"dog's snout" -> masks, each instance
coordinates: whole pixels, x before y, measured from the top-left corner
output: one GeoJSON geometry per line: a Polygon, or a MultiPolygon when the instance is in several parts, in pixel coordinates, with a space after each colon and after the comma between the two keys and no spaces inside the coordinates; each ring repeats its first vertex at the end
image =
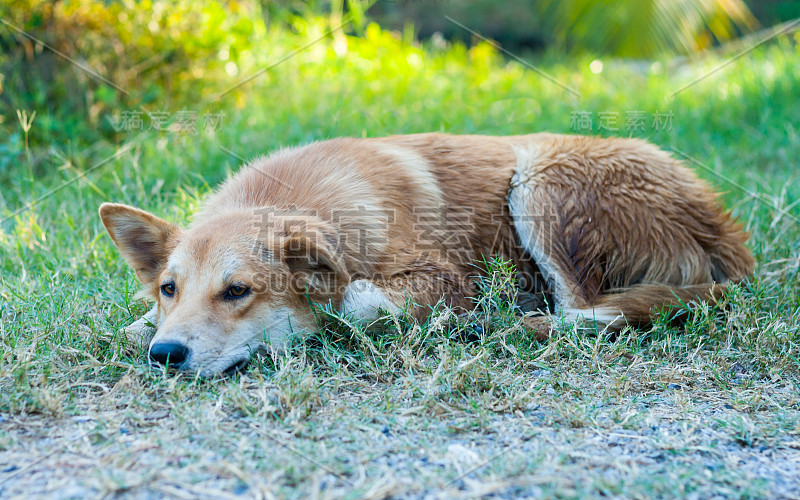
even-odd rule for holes
{"type": "Polygon", "coordinates": [[[160,342],[152,345],[150,349],[150,358],[160,364],[163,365],[177,368],[185,361],[189,353],[189,349],[183,344],[176,342],[160,342]]]}

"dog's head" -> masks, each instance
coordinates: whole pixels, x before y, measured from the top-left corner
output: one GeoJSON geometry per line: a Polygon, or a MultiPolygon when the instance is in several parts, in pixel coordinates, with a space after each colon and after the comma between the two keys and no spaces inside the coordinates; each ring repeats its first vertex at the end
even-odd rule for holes
{"type": "Polygon", "coordinates": [[[283,349],[292,333],[315,328],[315,319],[307,301],[337,301],[350,278],[340,256],[335,253],[335,237],[327,226],[315,217],[308,217],[299,223],[288,224],[279,220],[268,225],[251,210],[231,211],[207,218],[187,229],[182,229],[146,212],[125,205],[105,203],[100,208],[100,215],[107,230],[124,258],[132,267],[143,286],[142,295],[158,301],[157,331],[150,345],[150,356],[153,361],[184,370],[197,371],[204,375],[213,375],[245,364],[254,352],[264,348],[283,349]]]}

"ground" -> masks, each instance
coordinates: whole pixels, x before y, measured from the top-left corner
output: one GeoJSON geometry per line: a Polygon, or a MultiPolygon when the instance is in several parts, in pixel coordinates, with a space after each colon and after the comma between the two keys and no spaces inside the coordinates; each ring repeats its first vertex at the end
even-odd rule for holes
{"type": "MultiPolygon", "coordinates": [[[[111,388],[86,386],[93,404],[69,418],[15,417],[3,419],[6,451],[0,458],[3,497],[26,496],[33,489],[53,498],[118,495],[124,498],[188,497],[225,498],[234,496],[316,498],[408,496],[414,498],[472,497],[489,494],[502,498],[603,496],[708,498],[715,497],[795,498],[800,488],[800,443],[798,439],[797,390],[788,382],[754,382],[743,372],[726,395],[700,370],[701,360],[662,367],[640,359],[596,370],[587,364],[559,375],[545,369],[533,369],[515,383],[520,389],[492,399],[493,410],[476,410],[442,396],[441,381],[429,375],[416,380],[400,378],[389,384],[360,377],[335,377],[319,386],[297,388],[305,394],[286,395],[279,384],[250,376],[214,384],[219,397],[201,401],[171,396],[175,379],[161,381],[159,391],[132,371],[111,388]],[[273,418],[274,412],[287,412],[283,418],[273,418]],[[410,394],[427,391],[417,399],[410,394]]],[[[293,361],[284,359],[287,374],[293,361]]]]}
{"type": "Polygon", "coordinates": [[[307,45],[307,40],[281,36],[258,64],[282,61],[245,85],[236,83],[260,68],[240,68],[239,77],[207,83],[207,94],[148,103],[149,110],[225,113],[224,125],[213,132],[127,128],[93,144],[47,139],[59,125],[42,104],[29,131],[15,127],[6,113],[0,165],[0,497],[223,497],[446,498],[461,496],[584,498],[588,497],[797,498],[800,494],[800,233],[798,229],[800,125],[800,50],[794,37],[779,37],[740,56],[741,46],[696,57],[639,63],[585,59],[506,59],[490,46],[421,47],[371,26],[363,38],[307,45]],[[244,372],[210,380],[163,372],[148,365],[143,347],[128,343],[119,332],[150,307],[134,297],[139,286],[103,229],[95,210],[103,200],[133,204],[183,224],[212,189],[245,160],[278,147],[336,136],[376,136],[427,131],[503,135],[544,131],[643,137],[670,151],[722,193],[721,200],[745,226],[757,264],[754,276],[735,288],[719,305],[694,304],[686,326],[670,327],[666,317],[646,331],[630,329],[613,338],[588,326],[562,324],[547,342],[535,341],[513,313],[506,268],[498,264],[472,319],[441,308],[425,322],[384,319],[369,332],[333,318],[282,355],[257,357],[244,372]],[[210,96],[233,85],[237,87],[215,101],[210,96]]]}

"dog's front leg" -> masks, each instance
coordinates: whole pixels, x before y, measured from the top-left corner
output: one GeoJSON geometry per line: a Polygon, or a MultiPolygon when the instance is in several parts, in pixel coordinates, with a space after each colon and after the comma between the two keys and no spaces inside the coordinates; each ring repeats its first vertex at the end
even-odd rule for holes
{"type": "Polygon", "coordinates": [[[155,334],[158,315],[158,303],[153,308],[146,313],[138,320],[126,327],[120,330],[120,332],[127,343],[132,346],[137,347],[149,344],[155,334]]]}
{"type": "Polygon", "coordinates": [[[389,291],[381,288],[368,279],[353,280],[345,289],[340,309],[341,314],[351,315],[355,318],[362,321],[370,321],[376,319],[379,315],[379,310],[382,309],[391,313],[396,313],[402,310],[403,304],[402,297],[398,297],[389,291]]]}
{"type": "Polygon", "coordinates": [[[471,295],[470,280],[450,266],[426,263],[398,273],[388,279],[366,280],[356,280],[350,283],[345,290],[340,309],[343,314],[352,314],[355,318],[365,321],[377,319],[380,309],[393,313],[401,312],[408,301],[416,306],[410,311],[418,320],[423,320],[443,297],[448,306],[468,308],[470,304],[467,297],[471,295]]]}

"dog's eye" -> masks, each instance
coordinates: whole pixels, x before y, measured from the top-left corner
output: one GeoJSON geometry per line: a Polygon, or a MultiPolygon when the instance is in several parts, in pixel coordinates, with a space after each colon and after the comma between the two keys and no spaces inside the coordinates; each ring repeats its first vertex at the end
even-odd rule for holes
{"type": "Polygon", "coordinates": [[[168,297],[172,297],[175,293],[175,285],[172,283],[167,283],[161,286],[161,293],[168,297]]]}
{"type": "Polygon", "coordinates": [[[239,285],[233,285],[226,290],[224,297],[227,299],[236,299],[241,298],[247,295],[251,290],[245,286],[239,285]]]}

